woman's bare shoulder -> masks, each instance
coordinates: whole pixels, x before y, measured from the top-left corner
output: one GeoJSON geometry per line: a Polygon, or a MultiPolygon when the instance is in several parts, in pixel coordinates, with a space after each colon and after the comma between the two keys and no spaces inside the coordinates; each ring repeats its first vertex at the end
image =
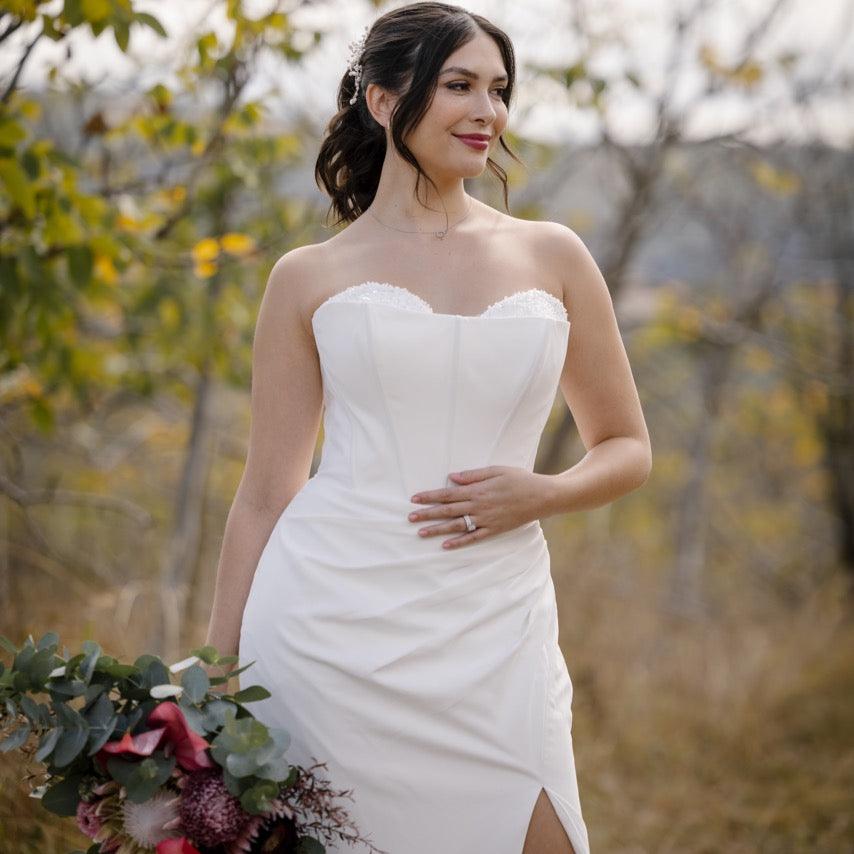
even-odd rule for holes
{"type": "Polygon", "coordinates": [[[578,302],[580,289],[587,290],[591,278],[601,278],[601,274],[591,253],[580,236],[570,227],[562,223],[545,220],[540,221],[530,221],[528,235],[535,255],[548,270],[554,274],[554,279],[559,282],[563,295],[564,302],[568,309],[578,302]]]}
{"type": "Polygon", "coordinates": [[[328,271],[329,248],[326,244],[330,241],[316,243],[308,243],[294,247],[283,254],[274,264],[269,275],[267,286],[269,297],[288,312],[295,312],[306,331],[311,334],[311,318],[319,295],[322,291],[324,271],[328,271]]]}

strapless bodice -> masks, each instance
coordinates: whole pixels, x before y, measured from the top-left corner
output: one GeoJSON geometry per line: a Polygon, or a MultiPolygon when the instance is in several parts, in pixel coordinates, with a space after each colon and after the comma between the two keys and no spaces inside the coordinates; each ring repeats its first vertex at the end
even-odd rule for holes
{"type": "Polygon", "coordinates": [[[565,358],[570,322],[562,302],[541,288],[524,289],[498,300],[478,315],[438,313],[423,298],[395,284],[371,281],[353,285],[329,297],[315,310],[311,321],[320,360],[324,403],[322,456],[316,476],[334,479],[349,490],[407,503],[414,492],[449,485],[449,472],[497,464],[532,468],[541,435],[552,406],[565,358]]]}

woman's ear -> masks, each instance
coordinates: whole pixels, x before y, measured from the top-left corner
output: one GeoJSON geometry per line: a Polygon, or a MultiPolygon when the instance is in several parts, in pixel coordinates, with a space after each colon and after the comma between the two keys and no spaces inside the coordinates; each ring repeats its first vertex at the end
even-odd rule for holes
{"type": "Polygon", "coordinates": [[[397,100],[397,96],[393,95],[375,83],[369,83],[365,90],[364,94],[367,108],[376,121],[384,128],[388,128],[391,113],[397,100]]]}

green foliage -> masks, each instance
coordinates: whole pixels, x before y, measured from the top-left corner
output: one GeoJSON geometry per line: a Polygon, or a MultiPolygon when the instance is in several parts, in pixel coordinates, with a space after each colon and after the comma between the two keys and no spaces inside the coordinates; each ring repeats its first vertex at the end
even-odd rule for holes
{"type": "MultiPolygon", "coordinates": [[[[226,784],[248,812],[266,813],[283,786],[294,785],[296,772],[283,757],[291,738],[285,730],[267,728],[247,711],[244,704],[271,696],[262,686],[252,686],[234,694],[208,693],[212,684],[226,682],[247,667],[229,671],[229,676],[212,678],[195,662],[184,669],[180,687],[171,684],[171,670],[157,656],[141,655],[130,666],[104,654],[97,642],[85,641],[81,652],[69,657],[58,654],[59,636],[49,631],[37,643],[30,635],[20,648],[0,635],[0,646],[14,657],[9,668],[0,662],[0,752],[23,749],[35,738],[39,739],[32,758],[45,764],[52,783],[43,794],[42,804],[57,815],[73,816],[80,798],[80,786],[86,777],[100,772],[94,758],[109,740],[149,731],[144,724],[161,697],[178,696],[177,704],[192,731],[211,738],[211,756],[224,770],[226,784]],[[80,707],[71,706],[80,697],[80,707]]],[[[165,783],[175,769],[175,757],[158,748],[141,759],[112,755],[105,758],[108,775],[126,788],[128,799],[138,803],[149,799],[165,783]]],[[[221,656],[213,646],[192,651],[192,658],[215,666],[236,663],[236,656],[221,656]]]]}
{"type": "MultiPolygon", "coordinates": [[[[274,199],[264,171],[278,172],[301,153],[295,136],[263,130],[264,104],[240,97],[260,51],[295,62],[320,41],[316,31],[308,42],[286,14],[273,12],[250,18],[241,2],[231,1],[225,11],[234,26],[227,37],[204,31],[176,74],[184,95],[218,87],[223,101],[215,116],[188,119],[174,112],[175,93],[162,82],[139,94],[139,104],[123,119],[112,121],[97,107],[81,129],[90,144],[78,150],[100,152],[93,160],[63,150],[61,142],[38,138],[34,125],[40,116],[40,104],[15,90],[0,108],[0,402],[25,407],[36,426],[48,430],[55,424],[57,407],[72,404],[89,409],[111,394],[151,395],[155,390],[190,399],[195,375],[211,372],[227,382],[246,383],[250,372],[253,322],[267,272],[283,249],[282,232],[290,215],[287,204],[274,199]],[[136,164],[162,160],[166,154],[175,162],[174,176],[142,177],[136,164]],[[211,240],[219,247],[215,258],[199,259],[195,249],[211,240]],[[270,254],[249,233],[271,242],[270,254]],[[237,204],[247,191],[255,195],[247,204],[237,204]],[[114,164],[105,175],[104,162],[114,164]]],[[[60,41],[82,27],[97,36],[109,30],[123,52],[140,26],[168,36],[155,16],[137,10],[131,0],[70,0],[51,15],[38,3],[18,3],[10,11],[11,22],[41,21],[41,36],[60,41]]],[[[49,77],[54,82],[62,71],[58,66],[49,77]]]]}

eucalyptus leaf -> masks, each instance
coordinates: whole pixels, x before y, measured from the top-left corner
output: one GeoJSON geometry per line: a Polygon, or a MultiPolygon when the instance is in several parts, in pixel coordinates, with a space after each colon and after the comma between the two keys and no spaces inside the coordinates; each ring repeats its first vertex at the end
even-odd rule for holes
{"type": "Polygon", "coordinates": [[[46,705],[37,703],[27,695],[22,695],[20,702],[22,711],[35,726],[40,727],[45,727],[49,725],[49,713],[46,705]]]}
{"type": "Polygon", "coordinates": [[[31,732],[31,727],[29,722],[25,722],[17,728],[11,731],[0,743],[0,752],[9,752],[20,747],[26,743],[31,732]]]}
{"type": "Polygon", "coordinates": [[[53,727],[45,732],[42,736],[37,750],[34,756],[35,761],[40,762],[44,762],[51,753],[56,745],[62,732],[61,727],[53,727]]]}
{"type": "Polygon", "coordinates": [[[243,778],[255,774],[258,768],[258,764],[255,759],[252,753],[246,754],[232,753],[227,755],[226,760],[226,766],[231,774],[238,778],[243,778]]]}
{"type": "Polygon", "coordinates": [[[241,703],[246,703],[259,701],[271,697],[271,693],[265,688],[259,685],[252,685],[234,694],[234,699],[241,703]]]}
{"type": "Polygon", "coordinates": [[[27,668],[30,680],[31,687],[34,689],[41,689],[47,681],[56,665],[57,659],[54,652],[49,649],[42,649],[37,651],[30,661],[27,668]]]}
{"type": "Polygon", "coordinates": [[[219,658],[219,653],[215,646],[207,645],[202,647],[191,650],[191,654],[199,658],[207,664],[214,664],[218,662],[219,658]]]}
{"type": "Polygon", "coordinates": [[[94,672],[98,659],[101,654],[101,646],[92,641],[88,640],[82,644],[86,656],[80,666],[80,678],[88,684],[94,672]]]}
{"type": "Polygon", "coordinates": [[[52,680],[49,686],[49,692],[52,698],[56,696],[65,697],[75,697],[84,695],[87,689],[86,683],[76,679],[69,679],[60,679],[52,680]]]}
{"type": "Polygon", "coordinates": [[[240,797],[241,806],[249,813],[256,814],[267,812],[272,808],[272,801],[278,794],[278,787],[275,783],[271,783],[266,781],[261,781],[248,788],[240,797]]]}
{"type": "Polygon", "coordinates": [[[42,805],[51,812],[57,815],[68,817],[76,815],[77,806],[80,801],[79,786],[83,776],[79,774],[74,774],[68,776],[46,790],[41,800],[42,805]]]}
{"type": "Polygon", "coordinates": [[[83,750],[88,738],[88,727],[84,725],[64,730],[53,753],[52,762],[56,767],[61,768],[70,764],[79,754],[83,750]]]}
{"type": "Polygon", "coordinates": [[[37,643],[37,649],[41,650],[50,649],[53,651],[58,647],[59,641],[58,635],[54,632],[46,632],[37,643]]]}
{"type": "Polygon", "coordinates": [[[184,671],[181,680],[181,684],[189,701],[195,703],[201,702],[204,698],[210,686],[210,680],[207,673],[203,668],[196,664],[184,671]]]}
{"type": "Polygon", "coordinates": [[[113,716],[101,730],[99,735],[95,738],[89,737],[89,747],[88,756],[94,756],[109,740],[118,725],[119,720],[118,716],[113,716]]]}
{"type": "Polygon", "coordinates": [[[102,693],[90,708],[85,712],[83,716],[89,727],[89,747],[98,741],[103,744],[114,729],[117,718],[114,711],[113,703],[108,696],[102,693]],[[103,736],[107,732],[106,738],[103,736]]]}
{"type": "Polygon", "coordinates": [[[256,776],[268,780],[279,782],[286,780],[290,772],[291,765],[283,758],[277,758],[260,766],[256,772],[256,776]]]}

